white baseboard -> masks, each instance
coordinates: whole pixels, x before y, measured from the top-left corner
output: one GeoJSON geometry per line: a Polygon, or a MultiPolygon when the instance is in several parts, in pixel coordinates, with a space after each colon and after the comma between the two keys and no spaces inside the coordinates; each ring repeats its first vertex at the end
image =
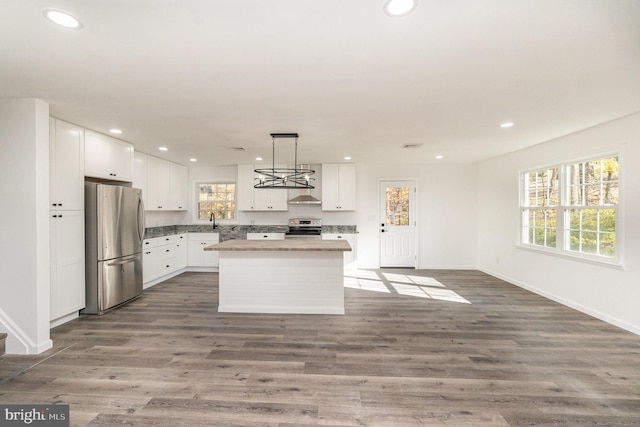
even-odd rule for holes
{"type": "Polygon", "coordinates": [[[61,317],[50,321],[50,329],[63,324],[79,317],[79,315],[78,311],[77,311],[61,317]]]}
{"type": "Polygon", "coordinates": [[[474,265],[421,265],[417,267],[417,269],[436,270],[478,270],[478,267],[474,265]]]}
{"type": "Polygon", "coordinates": [[[588,315],[638,335],[640,335],[640,327],[629,323],[622,320],[582,305],[573,301],[538,288],[521,282],[512,278],[499,274],[488,269],[477,267],[478,270],[495,277],[508,282],[514,285],[549,299],[558,303],[574,309],[588,315]]]}
{"type": "Polygon", "coordinates": [[[47,350],[53,346],[53,342],[49,338],[39,343],[35,343],[1,308],[0,310],[0,330],[7,333],[5,344],[5,350],[6,354],[18,354],[22,355],[37,354],[47,350]]]}
{"type": "Polygon", "coordinates": [[[210,272],[214,273],[220,270],[216,267],[188,267],[183,268],[179,269],[173,272],[159,277],[151,281],[147,282],[143,284],[143,289],[147,289],[153,286],[172,278],[177,276],[185,272],[210,272]]]}

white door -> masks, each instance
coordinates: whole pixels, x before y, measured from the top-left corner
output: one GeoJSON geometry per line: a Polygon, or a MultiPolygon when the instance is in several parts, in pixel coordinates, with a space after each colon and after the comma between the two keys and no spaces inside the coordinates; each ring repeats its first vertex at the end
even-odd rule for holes
{"type": "Polygon", "coordinates": [[[416,268],[416,229],[417,223],[415,210],[416,186],[415,181],[382,181],[380,187],[380,267],[403,267],[416,268]]]}

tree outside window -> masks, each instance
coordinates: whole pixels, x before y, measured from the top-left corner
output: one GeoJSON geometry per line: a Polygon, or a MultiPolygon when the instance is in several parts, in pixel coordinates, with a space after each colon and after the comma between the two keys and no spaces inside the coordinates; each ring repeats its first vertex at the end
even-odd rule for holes
{"type": "Polygon", "coordinates": [[[615,156],[606,158],[576,163],[567,166],[567,191],[569,195],[568,206],[565,210],[565,249],[572,251],[609,257],[616,257],[616,216],[619,193],[619,169],[618,158],[615,156]]]}
{"type": "Polygon", "coordinates": [[[555,167],[527,172],[523,176],[524,196],[522,212],[522,242],[529,244],[552,248],[556,248],[557,226],[557,210],[559,203],[559,167],[555,167]]]}
{"type": "Polygon", "coordinates": [[[236,205],[236,183],[200,183],[198,186],[198,219],[202,220],[206,220],[210,219],[212,212],[216,219],[235,219],[236,205]]]}
{"type": "Polygon", "coordinates": [[[613,258],[617,257],[616,248],[617,212],[619,201],[619,169],[618,156],[613,156],[566,164],[522,173],[522,194],[521,209],[522,213],[521,242],[525,244],[544,247],[567,252],[573,252],[594,256],[613,258]]]}

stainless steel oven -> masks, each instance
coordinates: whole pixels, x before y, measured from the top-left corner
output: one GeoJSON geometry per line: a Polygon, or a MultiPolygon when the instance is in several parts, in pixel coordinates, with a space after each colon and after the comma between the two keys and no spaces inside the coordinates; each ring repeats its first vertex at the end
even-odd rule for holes
{"type": "Polygon", "coordinates": [[[320,240],[322,231],[322,220],[317,218],[291,218],[289,221],[289,231],[285,233],[285,239],[311,239],[320,240]]]}

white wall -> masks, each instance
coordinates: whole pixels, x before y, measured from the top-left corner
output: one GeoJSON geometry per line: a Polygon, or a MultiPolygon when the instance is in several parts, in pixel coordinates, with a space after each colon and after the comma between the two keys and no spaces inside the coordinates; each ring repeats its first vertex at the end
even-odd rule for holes
{"type": "MultiPolygon", "coordinates": [[[[290,206],[287,212],[238,212],[237,224],[286,225],[289,217],[313,217],[322,218],[325,225],[356,225],[359,231],[357,248],[358,266],[364,268],[379,268],[379,182],[386,179],[412,179],[418,183],[418,267],[423,268],[476,268],[475,246],[477,229],[475,218],[476,202],[476,167],[472,165],[449,165],[445,164],[419,165],[356,164],[357,200],[355,212],[323,212],[320,206],[290,206]]],[[[192,167],[188,170],[192,189],[190,206],[195,206],[195,183],[208,181],[235,182],[237,178],[236,166],[220,167],[192,167]]],[[[321,198],[321,180],[320,165],[312,165],[317,170],[314,196],[321,198]]]]}
{"type": "Polygon", "coordinates": [[[379,231],[380,214],[379,203],[379,185],[381,180],[416,180],[418,190],[417,205],[418,227],[418,268],[476,268],[476,242],[477,226],[475,217],[476,205],[476,165],[437,164],[357,164],[357,206],[356,219],[359,231],[358,246],[358,266],[365,268],[379,268],[379,231]]]}
{"type": "Polygon", "coordinates": [[[484,271],[636,333],[640,333],[640,250],[640,180],[635,174],[640,168],[640,113],[620,119],[514,153],[487,161],[479,165],[478,198],[479,231],[478,236],[478,265],[484,271]],[[622,233],[618,233],[624,258],[622,269],[589,263],[582,261],[547,255],[517,248],[519,226],[518,183],[521,170],[589,156],[609,153],[613,150],[620,151],[621,179],[621,205],[622,233]]]}
{"type": "Polygon", "coordinates": [[[3,243],[0,248],[0,329],[9,333],[7,341],[7,353],[37,354],[53,346],[49,334],[49,318],[50,308],[49,291],[50,283],[49,210],[49,105],[37,99],[19,99],[15,100],[0,100],[0,199],[2,203],[0,227],[3,243]]]}

